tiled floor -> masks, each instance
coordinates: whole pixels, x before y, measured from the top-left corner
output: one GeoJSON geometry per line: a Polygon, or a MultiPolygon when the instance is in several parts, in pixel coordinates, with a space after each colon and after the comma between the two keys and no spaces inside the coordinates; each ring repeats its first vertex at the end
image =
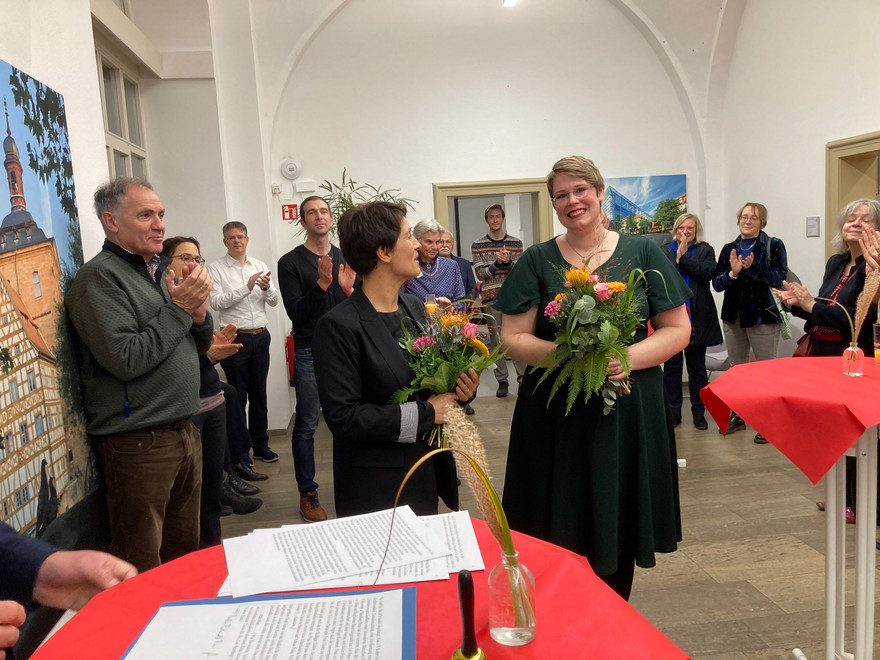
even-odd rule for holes
{"type": "MultiPolygon", "coordinates": [[[[696,431],[687,415],[677,434],[679,457],[687,459],[687,466],[679,471],[684,539],[677,553],[658,555],[658,566],[649,570],[637,569],[631,604],[694,658],[728,660],[792,658],[791,650],[799,646],[810,660],[824,658],[824,516],[814,504],[824,498],[824,487],[814,486],[772,446],[753,444],[754,432],[747,429],[724,439],[711,421],[709,431],[696,431]]],[[[279,432],[272,437],[272,447],[282,458],[277,464],[257,464],[254,468],[272,477],[261,484],[265,505],[255,514],[223,518],[224,537],[241,535],[255,528],[300,522],[288,432],[279,432]]],[[[472,419],[481,429],[496,487],[501,490],[511,414],[517,397],[496,398],[494,380],[484,376],[472,419]]],[[[316,437],[316,455],[321,502],[333,515],[331,438],[323,422],[316,437]]],[[[848,525],[848,551],[851,566],[854,528],[848,525]]],[[[476,511],[469,493],[462,489],[463,506],[476,511]]],[[[850,568],[848,603],[854,598],[854,572],[850,568]]],[[[880,631],[875,632],[875,656],[880,657],[880,631]]]]}

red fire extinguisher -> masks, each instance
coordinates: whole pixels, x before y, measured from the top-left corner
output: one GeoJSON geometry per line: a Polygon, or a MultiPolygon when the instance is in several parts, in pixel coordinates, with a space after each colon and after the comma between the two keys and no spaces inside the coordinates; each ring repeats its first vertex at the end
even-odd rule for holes
{"type": "Polygon", "coordinates": [[[289,384],[292,388],[294,385],[294,340],[292,329],[286,338],[285,345],[285,350],[288,374],[289,384]]]}

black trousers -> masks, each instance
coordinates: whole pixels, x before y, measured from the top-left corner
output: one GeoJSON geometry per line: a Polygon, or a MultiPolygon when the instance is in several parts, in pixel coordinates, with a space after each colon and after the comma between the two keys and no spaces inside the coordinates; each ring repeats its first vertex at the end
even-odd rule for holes
{"type": "Polygon", "coordinates": [[[708,377],[706,369],[706,346],[687,346],[683,352],[675,355],[665,362],[663,367],[664,379],[664,385],[669,401],[671,411],[675,414],[681,414],[683,402],[682,387],[682,371],[683,361],[686,360],[687,364],[689,391],[692,414],[697,417],[705,414],[705,408],[700,397],[700,392],[708,383],[708,377]]]}
{"type": "Polygon", "coordinates": [[[243,345],[237,353],[221,362],[227,381],[236,389],[242,414],[247,410],[248,428],[254,447],[265,447],[268,443],[267,383],[270,361],[270,333],[265,331],[255,335],[238,333],[235,341],[243,345]]]}
{"type": "Polygon", "coordinates": [[[199,545],[200,549],[219,545],[222,539],[220,519],[222,487],[227,451],[226,414],[226,403],[222,403],[213,409],[193,416],[192,421],[201,434],[202,458],[202,484],[200,500],[200,534],[199,545]]]}

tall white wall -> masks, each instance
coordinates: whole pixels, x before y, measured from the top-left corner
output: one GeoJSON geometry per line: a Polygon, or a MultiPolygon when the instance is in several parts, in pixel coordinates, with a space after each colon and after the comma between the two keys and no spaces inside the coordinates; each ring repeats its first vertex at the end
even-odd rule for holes
{"type": "Polygon", "coordinates": [[[696,177],[693,147],[679,102],[655,54],[628,20],[608,3],[577,0],[545,0],[539,3],[522,3],[513,10],[502,9],[501,3],[452,0],[441,3],[363,0],[346,4],[316,35],[291,74],[282,98],[278,121],[272,128],[271,166],[288,154],[301,160],[306,178],[338,180],[344,166],[356,180],[394,187],[420,202],[413,218],[433,215],[431,183],[543,176],[559,157],[576,153],[592,157],[606,175],[685,173],[696,177]]]}
{"type": "Polygon", "coordinates": [[[166,236],[191,235],[199,239],[204,258],[210,261],[225,255],[221,229],[228,218],[219,136],[219,125],[215,84],[211,79],[184,80],[142,80],[140,85],[149,160],[150,179],[166,208],[166,236]]]}
{"type": "Polygon", "coordinates": [[[805,238],[805,217],[825,215],[825,144],[833,140],[880,130],[880,60],[876,48],[880,35],[880,5],[874,0],[853,0],[842,5],[815,0],[780,0],[772,2],[748,2],[730,70],[722,126],[726,157],[723,172],[718,173],[725,189],[723,208],[713,209],[713,219],[724,224],[720,235],[713,225],[711,235],[717,247],[736,236],[734,212],[746,201],[758,201],[768,206],[768,232],[785,240],[791,265],[812,291],[817,290],[824,270],[824,225],[821,238],[805,238]]]}
{"type": "Polygon", "coordinates": [[[0,43],[0,58],[39,80],[61,94],[64,98],[78,208],[84,251],[87,258],[99,250],[104,238],[103,232],[91,206],[92,193],[108,175],[96,62],[91,37],[91,18],[88,0],[72,0],[60,3],[49,0],[31,0],[27,2],[0,2],[0,23],[3,33],[0,43]]]}

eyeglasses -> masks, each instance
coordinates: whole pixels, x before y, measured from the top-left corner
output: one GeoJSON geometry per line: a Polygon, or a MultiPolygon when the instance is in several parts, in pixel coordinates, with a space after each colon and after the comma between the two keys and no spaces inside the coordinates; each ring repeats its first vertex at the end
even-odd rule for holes
{"type": "Polygon", "coordinates": [[[741,215],[740,217],[740,221],[751,222],[759,222],[760,220],[759,216],[753,215],[741,215]]]}
{"type": "Polygon", "coordinates": [[[201,256],[195,256],[188,254],[176,255],[171,259],[179,259],[186,264],[192,263],[194,262],[199,265],[204,265],[205,261],[201,256]]]}
{"type": "Polygon", "coordinates": [[[595,185],[591,184],[592,185],[577,187],[572,193],[558,193],[553,196],[553,200],[554,204],[563,204],[571,197],[576,200],[582,198],[587,194],[589,190],[595,188],[595,185]]]}

